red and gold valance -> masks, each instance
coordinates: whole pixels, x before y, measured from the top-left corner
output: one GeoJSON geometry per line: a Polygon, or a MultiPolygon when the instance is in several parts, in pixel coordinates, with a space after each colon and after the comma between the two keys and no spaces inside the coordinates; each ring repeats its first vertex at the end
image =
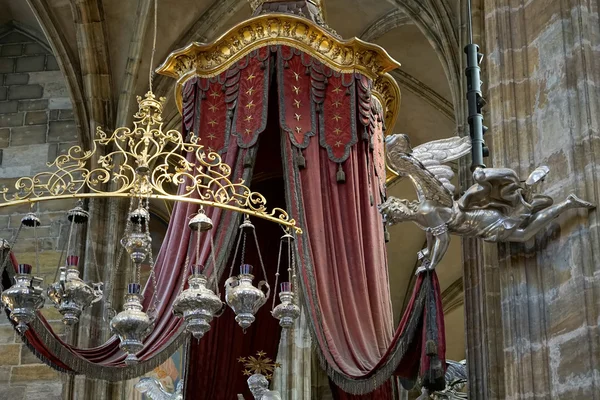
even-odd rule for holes
{"type": "Polygon", "coordinates": [[[188,80],[198,77],[208,78],[220,75],[241,59],[257,49],[272,45],[285,45],[298,50],[332,69],[341,73],[360,73],[374,82],[373,93],[383,105],[387,127],[392,128],[396,120],[400,102],[400,91],[396,82],[387,72],[399,67],[399,63],[391,58],[383,48],[356,38],[348,40],[340,40],[327,31],[304,18],[285,14],[266,14],[246,20],[234,27],[210,44],[198,43],[194,42],[182,49],[173,52],[156,71],[161,74],[177,79],[175,95],[178,108],[183,111],[183,88],[188,80]]]}

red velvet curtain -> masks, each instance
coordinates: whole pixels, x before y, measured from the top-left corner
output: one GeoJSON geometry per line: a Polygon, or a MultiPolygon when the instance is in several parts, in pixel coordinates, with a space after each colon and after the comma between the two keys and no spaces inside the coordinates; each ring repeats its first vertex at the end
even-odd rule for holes
{"type": "MultiPolygon", "coordinates": [[[[420,371],[428,387],[439,385],[440,368],[435,368],[444,358],[443,316],[435,272],[420,277],[399,329],[393,330],[382,221],[377,209],[385,190],[385,169],[383,163],[383,112],[371,95],[372,81],[359,73],[340,73],[300,50],[287,46],[266,46],[249,54],[217,77],[191,79],[184,88],[184,127],[199,134],[206,147],[226,155],[227,163],[234,166],[235,176],[249,178],[255,158],[256,145],[270,118],[269,126],[281,128],[283,135],[262,138],[260,143],[281,144],[258,158],[266,164],[254,170],[256,176],[273,174],[283,160],[283,176],[288,211],[306,232],[296,240],[302,288],[314,339],[324,366],[335,384],[350,393],[367,393],[385,384],[393,374],[401,375],[410,386],[420,371]]],[[[226,382],[233,382],[238,367],[231,358],[243,349],[250,351],[256,347],[249,338],[263,341],[277,331],[262,325],[276,323],[269,315],[258,318],[252,329],[257,329],[256,337],[237,335],[232,317],[225,315],[215,323],[213,331],[191,350],[188,390],[194,398],[205,392],[214,396],[223,385],[207,377],[227,377],[226,382]]],[[[194,208],[177,205],[157,266],[162,303],[156,331],[147,339],[141,358],[146,359],[161,351],[179,325],[169,311],[180,281],[189,233],[183,224],[194,208]]],[[[60,349],[101,366],[122,366],[123,355],[116,349],[116,339],[97,349],[79,350],[65,345],[60,349]]],[[[208,210],[209,214],[219,225],[217,241],[220,251],[227,252],[235,230],[235,218],[218,210],[208,210]]],[[[29,336],[30,345],[42,350],[38,340],[47,345],[41,337],[29,336]]],[[[375,396],[391,396],[390,386],[384,386],[375,396]]],[[[56,355],[56,349],[46,349],[49,356],[56,355]]],[[[226,386],[228,392],[242,386],[226,386]]],[[[278,134],[279,128],[266,131],[278,134]]],[[[208,256],[206,246],[201,258],[208,256]]]]}
{"type": "MultiPolygon", "coordinates": [[[[290,141],[282,139],[289,210],[306,230],[297,240],[306,301],[319,351],[330,376],[336,384],[348,392],[357,393],[371,392],[385,382],[394,373],[404,377],[410,387],[420,370],[422,376],[427,374],[430,366],[421,335],[430,331],[426,338],[435,342],[437,346],[435,357],[443,361],[445,353],[442,310],[435,273],[427,274],[423,286],[421,277],[400,326],[394,336],[383,234],[383,223],[376,206],[382,202],[381,191],[376,178],[377,169],[369,155],[371,145],[367,140],[360,141],[350,149],[348,157],[343,164],[345,183],[338,182],[340,166],[331,162],[331,154],[314,140],[303,152],[307,167],[300,170],[295,162],[295,149],[290,141]],[[432,321],[426,319],[428,313],[435,316],[432,321]]],[[[391,387],[387,387],[361,398],[366,399],[391,398],[391,387]]]]}
{"type": "Polygon", "coordinates": [[[363,141],[353,147],[344,166],[346,182],[340,185],[336,180],[338,166],[330,161],[327,154],[314,140],[304,152],[308,166],[300,174],[301,193],[306,223],[307,238],[310,242],[309,252],[314,268],[314,277],[305,267],[303,276],[306,287],[316,291],[319,306],[316,310],[322,320],[323,334],[319,339],[330,351],[332,362],[348,375],[359,376],[374,368],[387,350],[394,332],[382,224],[376,205],[381,203],[378,191],[369,191],[369,168],[363,141]]]}
{"type": "MultiPolygon", "coordinates": [[[[185,386],[186,398],[197,400],[228,400],[235,399],[238,393],[243,394],[247,400],[252,398],[246,383],[248,377],[243,374],[243,365],[236,361],[241,357],[255,356],[258,351],[263,351],[272,359],[276,359],[280,336],[279,321],[270,315],[272,298],[256,313],[256,321],[244,332],[235,320],[235,315],[229,307],[224,314],[213,322],[211,329],[202,339],[191,343],[189,357],[191,361],[187,373],[185,386]]],[[[274,278],[276,270],[279,240],[283,230],[275,224],[258,219],[254,222],[266,268],[268,281],[271,286],[271,296],[275,295],[274,278]]],[[[273,206],[283,206],[285,202],[282,193],[282,184],[280,179],[271,179],[252,187],[265,195],[273,206]]],[[[256,250],[249,240],[246,249],[245,261],[254,266],[255,284],[263,278],[256,250]]],[[[239,273],[239,261],[234,268],[234,274],[239,273]]],[[[220,286],[222,288],[228,274],[224,274],[220,286]]],[[[285,268],[281,273],[285,280],[286,273],[285,268]]]]}
{"type": "MultiPolygon", "coordinates": [[[[318,351],[329,374],[337,385],[352,393],[375,392],[360,398],[391,398],[390,375],[399,374],[409,386],[421,369],[422,376],[428,374],[430,357],[444,358],[443,321],[437,300],[435,273],[420,278],[401,324],[394,334],[383,232],[383,222],[377,210],[385,191],[385,169],[383,153],[383,110],[371,96],[372,81],[360,74],[338,73],[309,55],[289,46],[269,46],[254,52],[217,77],[196,79],[195,102],[184,99],[184,115],[194,107],[199,110],[199,135],[219,149],[221,145],[235,140],[241,148],[252,148],[261,134],[260,144],[269,143],[271,149],[257,159],[265,165],[254,170],[255,174],[272,173],[283,160],[288,210],[306,232],[297,241],[303,290],[318,351]],[[435,356],[424,353],[426,339],[439,343],[435,356]],[[281,138],[272,137],[274,123],[282,130],[281,138]],[[271,68],[276,76],[275,84],[268,86],[271,68]],[[233,111],[226,115],[221,112],[223,105],[233,111]],[[227,94],[222,103],[219,96],[220,91],[227,94]],[[282,144],[280,149],[272,148],[273,142],[282,144]],[[278,115],[280,120],[273,122],[273,115],[278,115]],[[270,118],[266,133],[266,118],[270,118]]],[[[216,397],[207,374],[206,366],[195,362],[215,353],[214,346],[236,347],[241,339],[225,342],[201,342],[193,348],[188,382],[197,394],[201,388],[216,397]]],[[[218,368],[218,375],[231,378],[228,363],[218,368]]],[[[336,389],[336,394],[340,399],[348,395],[336,389]]]]}
{"type": "MultiPolygon", "coordinates": [[[[246,383],[248,377],[243,374],[243,365],[236,361],[240,358],[255,355],[259,351],[264,351],[272,360],[276,359],[280,336],[279,322],[270,314],[272,298],[256,313],[256,320],[244,333],[235,320],[234,314],[229,307],[224,314],[213,322],[211,329],[202,339],[191,343],[189,357],[191,361],[186,374],[185,393],[187,399],[202,400],[228,400],[236,398],[236,394],[244,394],[246,399],[252,398],[246,383]]],[[[273,163],[273,156],[279,153],[279,133],[276,112],[269,112],[267,118],[267,129],[261,135],[257,151],[252,157],[252,171],[255,178],[250,189],[265,195],[269,209],[276,207],[285,209],[285,199],[283,185],[281,163],[273,163]]],[[[283,233],[282,229],[276,224],[260,219],[253,219],[267,274],[267,280],[271,286],[271,296],[276,296],[278,289],[274,285],[280,239],[283,233]]],[[[254,266],[255,284],[264,278],[259,266],[258,254],[253,243],[249,241],[246,247],[245,262],[254,266]]],[[[228,261],[225,273],[222,277],[220,287],[222,288],[227,277],[232,260],[228,261]]],[[[287,266],[283,265],[280,281],[287,280],[287,266]]],[[[239,273],[239,257],[234,265],[233,275],[239,273]]],[[[276,103],[271,103],[271,107],[276,107],[276,103]]]]}

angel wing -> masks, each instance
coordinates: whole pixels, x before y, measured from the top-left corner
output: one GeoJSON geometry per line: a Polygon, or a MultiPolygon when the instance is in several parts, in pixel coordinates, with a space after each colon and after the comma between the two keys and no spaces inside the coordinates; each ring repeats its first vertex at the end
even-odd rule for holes
{"type": "Polygon", "coordinates": [[[443,163],[455,160],[467,154],[470,150],[471,146],[469,137],[455,137],[429,142],[412,149],[407,135],[391,135],[386,138],[386,159],[389,168],[399,176],[409,176],[414,184],[420,199],[434,200],[446,206],[451,207],[453,203],[454,186],[450,182],[454,175],[452,169],[443,163]]]}
{"type": "Polygon", "coordinates": [[[174,394],[172,394],[164,390],[164,389],[160,382],[154,378],[146,377],[142,377],[135,387],[138,391],[145,394],[153,400],[171,400],[174,394]]]}
{"type": "Polygon", "coordinates": [[[443,186],[454,194],[455,187],[450,182],[454,176],[454,172],[450,166],[444,164],[462,157],[470,152],[471,148],[471,141],[469,136],[463,137],[453,137],[429,142],[416,147],[412,150],[412,155],[421,162],[426,169],[435,176],[437,180],[441,182],[443,186]]]}

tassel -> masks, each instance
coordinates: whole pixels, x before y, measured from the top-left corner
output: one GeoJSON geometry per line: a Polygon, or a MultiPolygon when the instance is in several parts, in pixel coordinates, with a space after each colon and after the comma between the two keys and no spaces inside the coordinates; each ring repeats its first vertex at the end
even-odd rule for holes
{"type": "Polygon", "coordinates": [[[384,225],[384,237],[385,243],[389,243],[390,241],[390,234],[387,228],[388,227],[384,225]]]}
{"type": "Polygon", "coordinates": [[[423,387],[425,387],[430,391],[440,391],[444,389],[446,385],[443,366],[438,354],[438,347],[437,340],[439,340],[439,334],[436,319],[437,312],[435,299],[436,295],[431,274],[428,274],[427,279],[429,284],[426,290],[428,290],[426,302],[426,336],[427,340],[425,344],[425,352],[428,359],[428,368],[424,371],[423,378],[423,387]]]}
{"type": "Polygon", "coordinates": [[[301,169],[305,169],[306,167],[306,160],[304,156],[303,155],[301,150],[299,150],[298,154],[296,159],[298,168],[301,169]]]}
{"type": "Polygon", "coordinates": [[[341,164],[339,164],[339,168],[337,172],[337,182],[340,183],[345,183],[346,181],[345,173],[343,169],[341,164]]]}
{"type": "Polygon", "coordinates": [[[311,74],[310,67],[306,67],[305,71],[305,75],[309,75],[311,74]]]}
{"type": "Polygon", "coordinates": [[[284,63],[284,68],[287,69],[289,68],[289,63],[290,62],[286,61],[284,63]]]}
{"type": "Polygon", "coordinates": [[[425,373],[423,379],[423,387],[425,387],[431,391],[440,391],[445,389],[446,383],[441,361],[437,356],[432,356],[429,361],[429,368],[425,373]]]}
{"type": "Polygon", "coordinates": [[[246,170],[246,168],[251,168],[253,164],[252,159],[249,153],[247,153],[244,158],[244,161],[243,166],[246,170]]]}
{"type": "Polygon", "coordinates": [[[427,340],[426,345],[426,354],[431,357],[432,356],[436,356],[438,355],[438,351],[436,342],[433,340],[427,340]]]}

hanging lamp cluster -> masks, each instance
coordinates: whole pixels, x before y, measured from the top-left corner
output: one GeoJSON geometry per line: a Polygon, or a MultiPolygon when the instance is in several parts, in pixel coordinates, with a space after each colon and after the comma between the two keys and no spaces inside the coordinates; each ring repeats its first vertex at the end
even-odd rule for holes
{"type": "MultiPolygon", "coordinates": [[[[190,220],[189,227],[193,233],[190,238],[190,247],[195,245],[196,249],[190,253],[196,254],[196,260],[192,263],[192,272],[188,279],[188,287],[184,290],[184,281],[180,293],[173,304],[173,311],[175,315],[184,319],[186,330],[199,340],[209,330],[211,321],[222,314],[227,304],[236,315],[235,319],[244,331],[254,322],[256,313],[268,301],[270,294],[270,286],[267,281],[267,276],[255,228],[249,217],[245,216],[239,228],[239,234],[228,277],[225,283],[225,302],[222,301],[216,282],[221,270],[216,262],[214,243],[210,232],[213,226],[211,219],[201,209],[197,215],[190,220]],[[256,248],[262,274],[265,279],[260,281],[254,286],[253,266],[245,262],[247,240],[250,235],[256,248]],[[210,236],[210,258],[213,264],[211,277],[216,279],[209,279],[206,274],[207,268],[199,263],[199,258],[202,234],[210,236]],[[239,261],[239,275],[233,275],[234,267],[239,261]],[[215,286],[216,293],[210,287],[215,286]]],[[[280,320],[282,328],[290,328],[295,320],[299,315],[299,309],[289,283],[284,283],[281,296],[282,303],[273,309],[273,315],[280,320]]],[[[277,268],[276,280],[278,279],[281,262],[281,250],[277,268]]],[[[282,246],[285,239],[294,238],[289,233],[282,237],[282,246]]],[[[295,271],[295,267],[290,264],[287,271],[295,271]]]]}
{"type": "MultiPolygon", "coordinates": [[[[191,203],[199,206],[199,212],[188,222],[192,233],[188,250],[196,247],[194,262],[186,263],[180,292],[172,306],[173,313],[185,321],[186,330],[199,340],[209,329],[213,318],[220,315],[227,304],[234,312],[238,323],[244,330],[254,322],[256,312],[268,301],[270,288],[251,216],[277,223],[286,231],[286,238],[303,232],[283,209],[267,210],[265,196],[249,189],[242,181],[231,181],[232,167],[223,162],[219,153],[205,150],[198,137],[192,133],[186,138],[177,130],[164,131],[162,113],[165,99],[156,97],[152,91],[152,67],[148,91],[144,97],[137,97],[139,109],[134,115],[133,128],[121,127],[109,134],[99,127],[89,151],[75,145],[48,165],[50,169],[30,177],[22,177],[15,184],[15,190],[0,189],[0,208],[27,203],[33,206],[44,201],[75,199],[77,205],[66,214],[69,226],[53,282],[45,290],[42,286],[43,279],[33,275],[31,264],[18,265],[13,285],[2,292],[1,301],[20,332],[24,332],[48,299],[59,311],[66,326],[76,325],[84,312],[100,301],[104,303],[105,317],[113,334],[120,339],[119,347],[126,355],[125,364],[134,364],[139,361],[136,355],[144,348],[144,341],[155,326],[159,302],[157,281],[150,228],[151,200],[191,203]],[[83,241],[90,216],[84,208],[83,200],[89,198],[128,198],[129,203],[124,232],[114,260],[110,252],[103,257],[111,267],[106,288],[103,282],[94,283],[82,280],[83,273],[93,266],[100,281],[94,244],[83,241]],[[215,260],[212,230],[214,224],[204,211],[204,207],[213,207],[243,215],[234,264],[241,244],[240,274],[232,277],[233,263],[225,287],[225,303],[216,285],[223,269],[215,260]],[[244,262],[246,238],[252,236],[258,252],[263,279],[254,287],[252,267],[244,262]],[[118,284],[116,276],[125,276],[127,284],[122,310],[118,314],[112,305],[112,296],[118,284]],[[203,240],[210,240],[212,267],[210,276],[198,258],[203,240]],[[150,270],[147,282],[142,282],[142,271],[150,270]],[[152,293],[152,298],[144,302],[143,293],[152,293]],[[144,283],[153,289],[146,292],[142,291],[144,283]]],[[[299,312],[291,284],[282,285],[281,304],[272,311],[285,328],[291,327],[299,312]]],[[[37,276],[40,268],[37,229],[41,224],[38,213],[32,211],[23,218],[10,246],[13,250],[21,229],[34,229],[37,276]]],[[[154,64],[157,16],[154,0],[154,42],[150,64],[154,64]]],[[[4,257],[2,271],[8,266],[11,257],[4,257]]],[[[290,264],[287,271],[296,271],[290,264]]]]}
{"type": "MultiPolygon", "coordinates": [[[[58,280],[48,286],[47,293],[48,297],[59,311],[63,317],[63,322],[67,325],[72,325],[77,323],[83,310],[102,299],[103,282],[88,284],[80,278],[79,263],[79,256],[75,255],[68,255],[66,258],[66,266],[61,266],[59,260],[58,276],[58,280]]],[[[82,208],[80,203],[76,207],[68,211],[67,218],[70,223],[69,235],[66,241],[67,250],[67,254],[71,254],[72,243],[83,234],[82,230],[84,224],[88,222],[89,217],[89,213],[82,208]]],[[[73,247],[77,248],[77,243],[73,247]]]]}

